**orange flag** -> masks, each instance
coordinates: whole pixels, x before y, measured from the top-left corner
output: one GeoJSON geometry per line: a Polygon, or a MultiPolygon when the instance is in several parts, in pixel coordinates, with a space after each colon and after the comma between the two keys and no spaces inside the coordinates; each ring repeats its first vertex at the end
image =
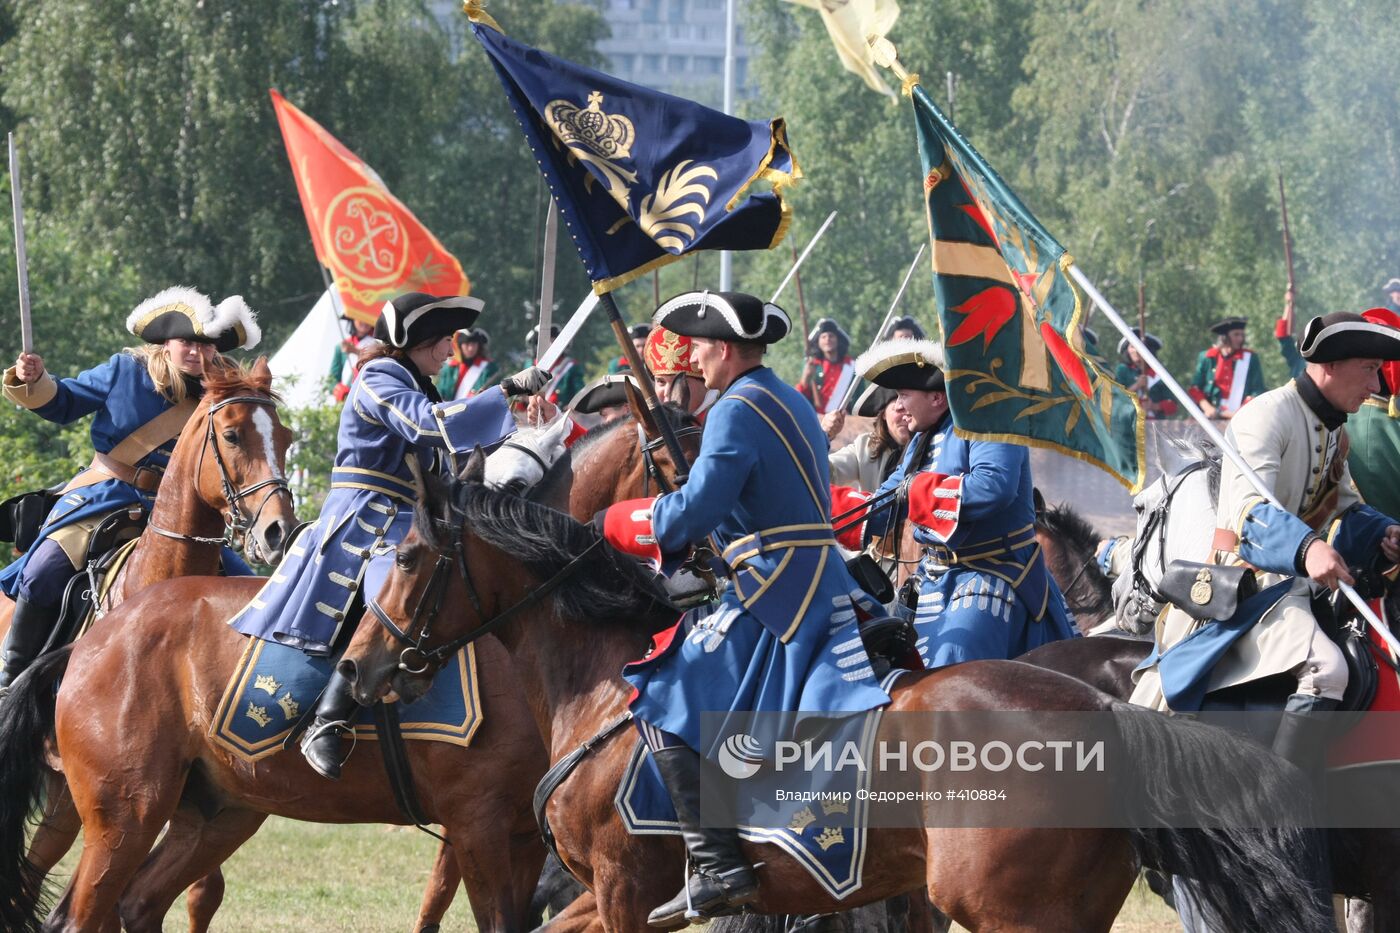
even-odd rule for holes
{"type": "Polygon", "coordinates": [[[274,89],[271,95],[318,260],[330,270],[347,316],[367,322],[375,322],[385,301],[408,290],[440,295],[468,295],[471,285],[459,262],[386,187],[375,171],[317,123],[285,99],[274,89]]]}

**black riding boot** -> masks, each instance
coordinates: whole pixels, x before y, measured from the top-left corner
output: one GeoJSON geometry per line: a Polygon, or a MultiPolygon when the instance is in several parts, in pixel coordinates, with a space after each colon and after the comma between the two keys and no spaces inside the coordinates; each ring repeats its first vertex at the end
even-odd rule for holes
{"type": "Polygon", "coordinates": [[[10,628],[0,652],[3,656],[3,667],[0,671],[0,695],[7,691],[10,685],[35,659],[43,647],[57,621],[58,607],[35,604],[20,596],[16,600],[10,628]]]}
{"type": "MultiPolygon", "coordinates": [[[[1339,700],[1306,694],[1293,694],[1288,697],[1272,748],[1273,752],[1296,766],[1306,775],[1313,790],[1317,817],[1324,816],[1327,810],[1325,780],[1325,753],[1333,733],[1329,715],[1340,706],[1339,700]]],[[[1319,916],[1325,916],[1331,912],[1332,883],[1330,857],[1326,833],[1320,829],[1305,830],[1300,851],[1295,853],[1295,858],[1314,879],[1319,916]]]]}
{"type": "Polygon", "coordinates": [[[753,868],[740,851],[737,831],[732,828],[707,828],[702,825],[700,813],[700,778],[703,762],[700,755],[688,747],[680,746],[653,751],[653,759],[674,804],[689,856],[691,873],[679,894],[650,913],[647,923],[654,927],[669,928],[686,924],[686,912],[693,908],[702,918],[731,911],[754,900],[757,893],[757,879],[753,868]]]}
{"type": "Polygon", "coordinates": [[[353,718],[360,708],[352,694],[350,681],[337,668],[320,697],[314,720],[302,737],[300,744],[302,753],[314,770],[328,779],[339,780],[343,763],[349,755],[344,737],[354,730],[353,718]]]}

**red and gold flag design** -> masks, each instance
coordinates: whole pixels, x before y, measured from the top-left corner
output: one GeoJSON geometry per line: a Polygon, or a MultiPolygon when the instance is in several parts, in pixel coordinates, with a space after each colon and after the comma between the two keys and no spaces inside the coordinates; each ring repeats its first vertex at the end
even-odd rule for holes
{"type": "Polygon", "coordinates": [[[471,285],[460,263],[387,188],[374,170],[307,115],[271,89],[271,95],[318,260],[330,270],[347,316],[367,322],[376,320],[385,301],[408,290],[439,295],[468,295],[471,285]]]}

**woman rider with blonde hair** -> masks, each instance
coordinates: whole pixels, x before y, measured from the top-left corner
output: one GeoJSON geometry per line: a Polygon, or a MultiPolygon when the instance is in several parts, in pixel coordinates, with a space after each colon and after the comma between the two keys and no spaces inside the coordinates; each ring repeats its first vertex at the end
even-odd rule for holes
{"type": "MultiPolygon", "coordinates": [[[[74,377],[54,380],[37,354],[23,353],[3,375],[3,396],[49,421],[65,425],[92,414],[91,434],[94,456],[90,465],[69,481],[27,553],[0,573],[0,589],[17,603],[4,644],[0,683],[1,691],[33,661],[56,623],[66,585],[81,568],[92,532],[109,515],[136,505],[149,509],[175,443],[203,392],[201,377],[222,351],[253,348],[261,339],[255,316],[240,296],[231,296],[215,306],[208,297],[192,289],[177,287],[165,289],[137,307],[126,320],[127,329],[146,344],[118,352],[107,361],[74,377]]],[[[225,567],[229,573],[250,573],[248,567],[226,548],[225,567]]]]}

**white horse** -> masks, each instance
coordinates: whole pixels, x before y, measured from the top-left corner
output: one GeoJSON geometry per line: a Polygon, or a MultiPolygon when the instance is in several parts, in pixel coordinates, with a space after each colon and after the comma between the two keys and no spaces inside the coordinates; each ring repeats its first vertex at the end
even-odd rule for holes
{"type": "Polygon", "coordinates": [[[486,459],[485,484],[494,489],[511,489],[521,492],[536,485],[565,451],[565,441],[573,427],[571,416],[566,412],[561,412],[551,421],[538,427],[529,427],[518,430],[486,459]]]}

